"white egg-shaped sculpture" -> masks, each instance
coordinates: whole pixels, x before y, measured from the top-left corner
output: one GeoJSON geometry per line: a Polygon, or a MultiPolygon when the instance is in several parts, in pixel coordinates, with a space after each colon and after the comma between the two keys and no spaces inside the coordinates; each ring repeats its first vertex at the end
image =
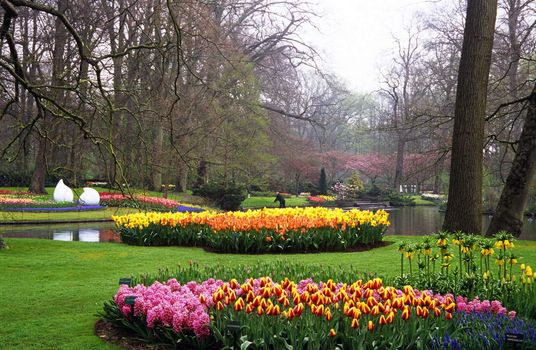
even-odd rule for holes
{"type": "Polygon", "coordinates": [[[92,188],[84,187],[83,189],[83,193],[81,194],[79,198],[80,204],[85,205],[98,205],[100,202],[100,196],[98,192],[94,189],[92,188]]]}
{"type": "Polygon", "coordinates": [[[54,192],[53,197],[56,202],[73,202],[73,192],[69,187],[64,184],[62,179],[60,179],[60,180],[56,186],[54,192]]]}

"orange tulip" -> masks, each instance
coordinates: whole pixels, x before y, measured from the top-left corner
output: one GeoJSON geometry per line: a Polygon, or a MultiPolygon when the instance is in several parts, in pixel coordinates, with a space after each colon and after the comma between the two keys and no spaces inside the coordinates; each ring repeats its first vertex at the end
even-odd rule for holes
{"type": "Polygon", "coordinates": [[[374,329],[374,325],[373,321],[369,320],[368,323],[367,327],[368,331],[373,331],[374,329]]]}
{"type": "Polygon", "coordinates": [[[206,303],[206,299],[204,295],[202,294],[201,293],[199,297],[199,301],[201,304],[205,304],[206,303]]]}
{"type": "Polygon", "coordinates": [[[331,327],[329,334],[330,337],[335,337],[336,335],[336,333],[334,329],[332,328],[331,327]]]}

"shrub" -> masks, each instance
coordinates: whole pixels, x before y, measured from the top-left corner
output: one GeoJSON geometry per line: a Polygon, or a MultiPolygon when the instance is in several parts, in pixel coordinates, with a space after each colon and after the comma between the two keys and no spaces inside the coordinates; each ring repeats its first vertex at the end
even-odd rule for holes
{"type": "Polygon", "coordinates": [[[27,174],[11,172],[0,172],[0,187],[26,187],[30,185],[31,180],[31,176],[27,174]]]}
{"type": "Polygon", "coordinates": [[[319,183],[319,187],[318,185],[320,195],[327,195],[327,182],[325,170],[324,168],[321,168],[319,183]]]}
{"type": "Polygon", "coordinates": [[[2,236],[0,236],[0,249],[3,249],[7,247],[7,246],[2,236]]]}
{"type": "Polygon", "coordinates": [[[395,192],[391,192],[390,194],[389,192],[389,202],[391,206],[414,206],[415,202],[412,197],[408,196],[402,195],[399,193],[395,192]]]}
{"type": "Polygon", "coordinates": [[[241,204],[246,197],[245,191],[242,187],[233,185],[224,186],[223,184],[215,183],[208,183],[198,188],[194,189],[193,194],[200,196],[205,197],[211,200],[215,205],[224,210],[238,210],[241,204]]]}

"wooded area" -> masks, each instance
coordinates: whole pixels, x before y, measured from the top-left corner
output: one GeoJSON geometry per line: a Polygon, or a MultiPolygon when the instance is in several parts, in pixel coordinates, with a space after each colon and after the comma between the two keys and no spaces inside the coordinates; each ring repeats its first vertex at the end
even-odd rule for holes
{"type": "MultiPolygon", "coordinates": [[[[495,209],[505,181],[507,183],[500,206],[517,203],[515,216],[510,208],[498,210],[518,219],[528,203],[536,203],[536,191],[534,187],[534,111],[536,2],[532,0],[454,1],[440,4],[433,12],[417,16],[405,33],[395,33],[391,64],[381,68],[382,89],[375,91],[352,92],[341,79],[323,68],[321,56],[303,34],[314,29],[318,11],[314,4],[300,0],[92,0],[1,0],[2,22],[0,29],[0,185],[28,185],[33,192],[43,192],[46,184],[62,177],[75,186],[91,180],[158,190],[162,184],[175,184],[180,192],[208,182],[239,185],[251,191],[281,190],[291,192],[309,191],[317,186],[322,168],[329,186],[357,172],[368,188],[399,191],[409,184],[414,190],[449,194],[446,229],[479,232],[481,211],[495,209]],[[521,189],[520,199],[508,197],[512,187],[521,189]],[[470,124],[456,126],[465,119],[470,124]]],[[[496,215],[498,223],[505,222],[502,215],[496,215]]],[[[508,227],[492,224],[494,230],[508,227]]]]}

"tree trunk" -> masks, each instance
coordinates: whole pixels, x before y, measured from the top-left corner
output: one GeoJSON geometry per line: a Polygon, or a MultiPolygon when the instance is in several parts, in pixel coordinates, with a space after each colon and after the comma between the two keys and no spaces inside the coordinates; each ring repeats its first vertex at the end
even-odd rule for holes
{"type": "MultiPolygon", "coordinates": [[[[45,179],[47,170],[45,161],[46,151],[50,152],[52,147],[47,147],[47,139],[49,132],[53,133],[57,130],[49,130],[53,129],[49,124],[52,120],[45,114],[42,119],[42,129],[45,136],[37,135],[39,139],[39,149],[36,156],[35,167],[30,186],[30,191],[36,193],[45,193],[45,179]]],[[[52,61],[51,84],[56,87],[63,85],[61,76],[65,67],[64,56],[67,37],[67,31],[60,19],[56,16],[54,27],[54,46],[52,56],[52,61]]],[[[65,13],[68,6],[68,0],[58,0],[58,12],[65,13]]],[[[60,90],[52,93],[53,98],[57,101],[61,100],[64,92],[60,90]]]]}
{"type": "Polygon", "coordinates": [[[439,164],[437,164],[434,170],[434,178],[433,193],[436,194],[440,194],[442,190],[441,185],[441,168],[439,164]]]}
{"type": "Polygon", "coordinates": [[[189,172],[188,165],[184,162],[179,160],[179,164],[177,172],[177,191],[180,192],[186,192],[187,188],[188,178],[188,170],[189,172]]]}
{"type": "Polygon", "coordinates": [[[45,186],[46,168],[46,138],[39,138],[39,146],[36,158],[36,162],[29,189],[29,192],[39,194],[46,194],[45,186]]]}
{"type": "Polygon", "coordinates": [[[152,159],[152,163],[151,166],[153,175],[152,178],[152,186],[155,191],[159,191],[163,182],[162,173],[162,168],[165,163],[163,159],[162,149],[163,145],[163,134],[162,121],[158,119],[155,123],[154,128],[155,128],[154,133],[155,138],[154,139],[152,159]]]}
{"type": "Polygon", "coordinates": [[[398,137],[397,148],[397,154],[394,184],[393,186],[396,193],[400,191],[400,185],[402,184],[403,168],[404,156],[405,146],[406,140],[401,136],[398,137]]]}
{"type": "Polygon", "coordinates": [[[502,230],[508,231],[517,237],[521,234],[524,210],[528,199],[530,186],[536,172],[536,84],[528,100],[528,109],[524,126],[520,137],[517,151],[494,215],[486,234],[487,236],[491,236],[502,230]]]}
{"type": "Polygon", "coordinates": [[[468,233],[482,234],[482,182],[484,123],[486,108],[487,92],[497,6],[497,0],[469,0],[467,4],[467,13],[464,34],[464,38],[458,76],[458,86],[456,98],[452,147],[451,168],[448,203],[443,229],[452,232],[459,230],[468,233]]]}

